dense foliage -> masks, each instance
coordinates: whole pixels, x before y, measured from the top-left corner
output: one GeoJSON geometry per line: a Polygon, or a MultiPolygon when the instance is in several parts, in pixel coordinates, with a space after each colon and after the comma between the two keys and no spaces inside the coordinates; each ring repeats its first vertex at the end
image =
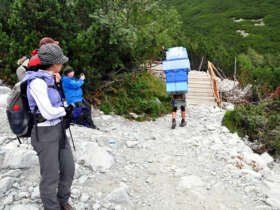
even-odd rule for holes
{"type": "Polygon", "coordinates": [[[234,57],[241,53],[247,53],[248,48],[254,48],[258,53],[265,54],[273,54],[279,56],[280,52],[280,1],[270,0],[262,1],[264,0],[237,0],[233,1],[223,0],[164,0],[168,4],[176,7],[184,22],[185,44],[191,52],[192,62],[194,68],[198,67],[201,57],[205,56],[217,65],[225,70],[230,74],[232,72],[234,64],[234,57]],[[246,38],[236,31],[243,30],[250,34],[246,38]],[[261,23],[262,18],[265,26],[255,26],[256,23],[261,23]],[[241,18],[245,21],[234,22],[233,19],[237,20],[241,18]]]}
{"type": "Polygon", "coordinates": [[[248,135],[250,140],[259,143],[265,144],[268,151],[274,154],[280,155],[280,97],[273,100],[262,102],[257,105],[247,104],[249,105],[239,105],[235,110],[227,112],[222,123],[226,126],[233,132],[238,132],[239,135],[242,136],[248,135]]]}
{"type": "Polygon", "coordinates": [[[254,98],[253,96],[254,101],[258,101],[267,96],[271,93],[275,91],[278,86],[280,86],[280,57],[275,55],[269,54],[264,54],[264,55],[256,53],[253,49],[249,49],[247,54],[241,54],[238,56],[240,73],[240,81],[243,86],[247,84],[253,84],[254,90],[254,98]]]}
{"type": "Polygon", "coordinates": [[[181,24],[176,10],[163,7],[154,0],[72,0],[42,0],[38,1],[32,0],[28,1],[20,0],[2,0],[0,3],[0,33],[1,37],[0,42],[1,69],[0,76],[11,83],[17,82],[14,74],[17,66],[16,61],[22,56],[30,54],[33,49],[38,47],[39,40],[43,37],[49,36],[59,41],[61,46],[65,52],[70,58],[69,64],[73,66],[78,72],[84,72],[87,76],[87,80],[86,89],[89,94],[101,84],[103,80],[112,80],[118,72],[127,72],[137,70],[139,65],[146,60],[160,55],[162,45],[169,46],[175,45],[180,32],[181,24]]]}
{"type": "Polygon", "coordinates": [[[171,99],[169,95],[168,96],[165,89],[165,85],[163,81],[146,72],[136,72],[138,73],[128,74],[122,75],[120,80],[113,83],[112,87],[108,89],[105,93],[106,95],[104,100],[102,100],[100,108],[104,113],[108,114],[112,112],[117,114],[124,115],[129,118],[133,118],[130,114],[132,111],[140,116],[136,119],[140,121],[150,119],[154,119],[165,114],[169,113],[171,110],[171,104],[170,106],[171,99]]]}

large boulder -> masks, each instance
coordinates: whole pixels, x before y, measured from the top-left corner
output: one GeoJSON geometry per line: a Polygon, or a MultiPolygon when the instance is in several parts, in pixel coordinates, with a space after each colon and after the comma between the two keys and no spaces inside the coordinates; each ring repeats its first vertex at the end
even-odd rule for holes
{"type": "Polygon", "coordinates": [[[114,158],[107,152],[105,148],[99,146],[97,143],[93,142],[88,142],[81,145],[80,146],[80,150],[78,151],[78,155],[76,155],[76,156],[78,163],[81,163],[95,171],[98,170],[103,171],[108,169],[111,168],[114,163],[114,158]]]}
{"type": "Polygon", "coordinates": [[[7,87],[3,86],[0,86],[0,95],[8,95],[10,93],[11,89],[7,87]]]}
{"type": "Polygon", "coordinates": [[[8,97],[11,90],[10,88],[4,86],[0,86],[0,96],[1,98],[0,103],[0,107],[6,107],[8,97]]]}
{"type": "Polygon", "coordinates": [[[2,193],[3,194],[11,188],[14,182],[14,179],[9,177],[7,177],[0,180],[0,197],[2,197],[2,193]]]}
{"type": "Polygon", "coordinates": [[[122,209],[126,209],[128,210],[132,209],[133,204],[129,197],[128,192],[128,186],[126,184],[122,183],[121,182],[121,186],[112,191],[109,195],[106,196],[105,200],[111,203],[116,204],[122,209]]]}
{"type": "Polygon", "coordinates": [[[5,151],[5,157],[1,166],[1,168],[20,169],[22,169],[29,168],[38,164],[38,159],[35,152],[34,151],[21,148],[17,148],[13,149],[9,149],[5,151]]]}

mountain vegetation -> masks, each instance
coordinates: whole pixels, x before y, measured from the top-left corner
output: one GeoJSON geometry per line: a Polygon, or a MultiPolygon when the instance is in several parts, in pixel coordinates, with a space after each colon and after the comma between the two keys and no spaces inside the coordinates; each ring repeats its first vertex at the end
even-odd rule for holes
{"type": "Polygon", "coordinates": [[[181,16],[184,23],[184,28],[185,39],[184,43],[188,48],[192,56],[193,67],[197,69],[202,56],[206,56],[210,60],[230,74],[234,65],[234,58],[241,53],[247,53],[249,47],[261,54],[272,54],[280,55],[280,47],[280,1],[270,0],[265,1],[259,0],[254,1],[246,0],[227,1],[221,0],[164,0],[168,5],[176,8],[181,16]],[[238,30],[248,33],[247,37],[242,36],[238,30]]]}

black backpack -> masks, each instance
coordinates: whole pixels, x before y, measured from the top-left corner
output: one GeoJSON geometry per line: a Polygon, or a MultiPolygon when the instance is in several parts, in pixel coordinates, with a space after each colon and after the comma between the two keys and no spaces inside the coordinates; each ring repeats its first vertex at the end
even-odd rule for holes
{"type": "Polygon", "coordinates": [[[12,131],[17,137],[20,143],[21,143],[19,137],[30,137],[31,135],[31,131],[34,124],[33,120],[32,113],[29,107],[27,95],[27,89],[28,81],[24,81],[16,84],[12,90],[9,96],[7,103],[7,107],[6,111],[10,127],[12,131]]]}

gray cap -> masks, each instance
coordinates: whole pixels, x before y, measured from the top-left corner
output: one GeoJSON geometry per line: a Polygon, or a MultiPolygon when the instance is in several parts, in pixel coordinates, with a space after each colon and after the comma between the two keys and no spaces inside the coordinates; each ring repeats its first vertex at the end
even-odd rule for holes
{"type": "Polygon", "coordinates": [[[40,47],[38,51],[38,56],[42,65],[59,64],[63,64],[67,62],[68,62],[69,58],[64,55],[62,49],[56,44],[45,44],[40,47]]]}

